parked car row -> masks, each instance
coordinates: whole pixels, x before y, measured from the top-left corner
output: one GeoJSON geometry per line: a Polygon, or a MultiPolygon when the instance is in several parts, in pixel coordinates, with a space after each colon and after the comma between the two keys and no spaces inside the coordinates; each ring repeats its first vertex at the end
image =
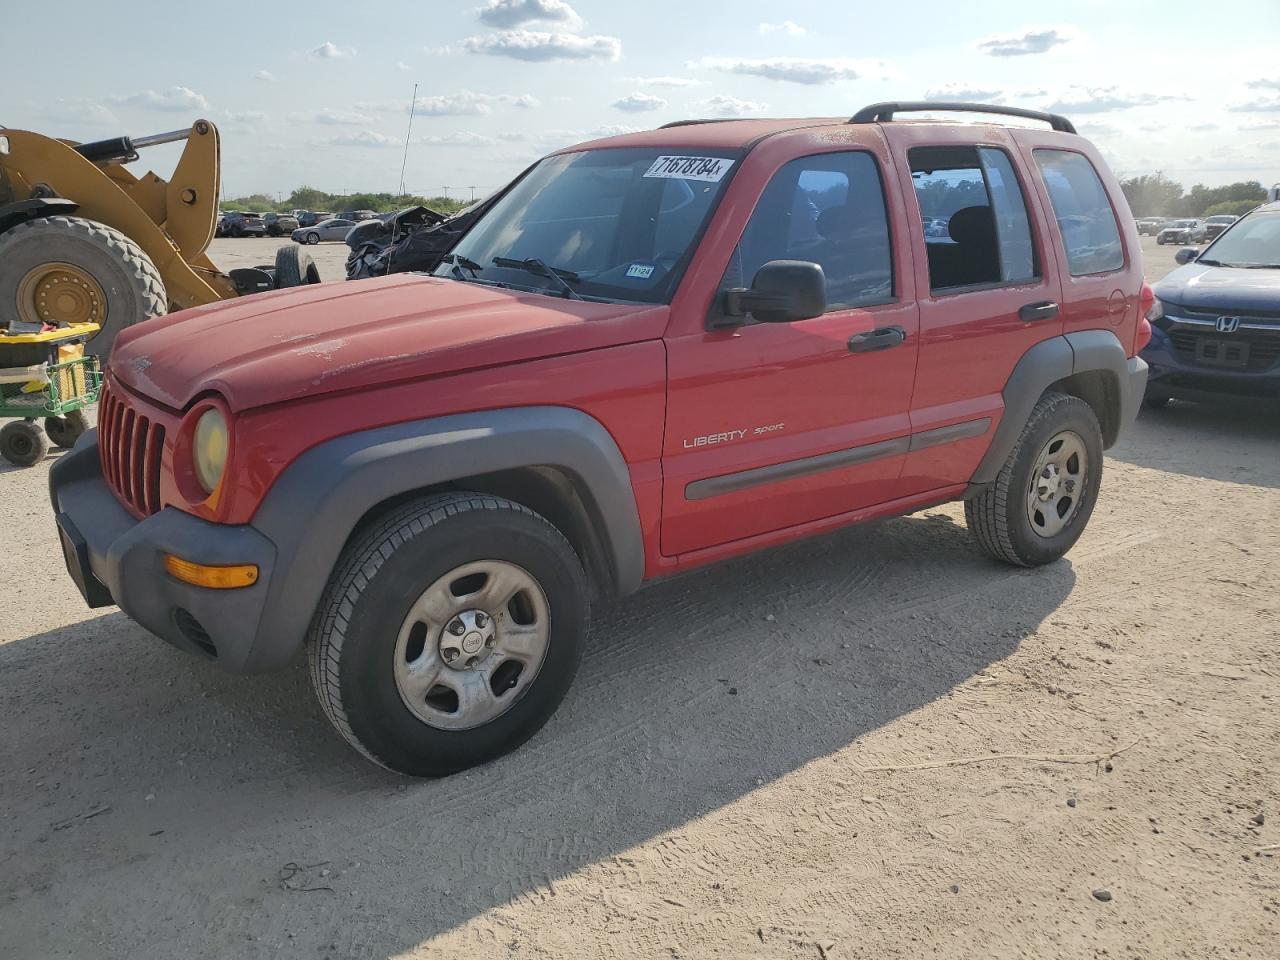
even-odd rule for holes
{"type": "Polygon", "coordinates": [[[332,212],[299,210],[292,213],[260,213],[237,211],[226,211],[219,215],[215,236],[239,238],[254,236],[282,237],[288,235],[301,242],[319,243],[323,240],[344,240],[345,232],[340,236],[332,230],[317,230],[315,240],[292,236],[301,228],[312,228],[326,224],[345,224],[348,228],[355,223],[378,218],[377,212],[372,210],[358,210],[336,215],[332,212]]]}
{"type": "Polygon", "coordinates": [[[1177,243],[1196,243],[1214,239],[1240,218],[1236,216],[1221,214],[1202,219],[1194,218],[1175,219],[1162,217],[1150,217],[1138,218],[1135,222],[1140,235],[1155,236],[1158,244],[1177,243]]]}

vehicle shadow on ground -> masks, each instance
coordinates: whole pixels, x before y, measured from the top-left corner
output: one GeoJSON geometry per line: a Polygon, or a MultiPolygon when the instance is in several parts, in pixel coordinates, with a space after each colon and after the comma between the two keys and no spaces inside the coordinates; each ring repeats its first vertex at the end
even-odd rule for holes
{"type": "Polygon", "coordinates": [[[0,703],[12,760],[0,791],[8,829],[0,843],[0,926],[19,955],[166,957],[255,956],[387,956],[406,950],[508,901],[554,896],[554,885],[577,869],[683,826],[941,696],[1010,654],[1070,594],[1076,578],[1069,560],[1033,572],[1002,567],[975,554],[964,527],[942,512],[854,528],[668,581],[598,611],[592,642],[569,698],[546,728],[514,755],[442,781],[407,781],[370,765],[339,740],[319,713],[301,666],[272,676],[233,678],[169,649],[116,612],[0,647],[0,703]]]}
{"type": "Polygon", "coordinates": [[[1280,401],[1250,400],[1224,398],[1203,402],[1173,400],[1164,408],[1142,410],[1134,426],[1107,455],[1125,462],[1189,476],[1269,487],[1280,487],[1280,401]],[[1211,433],[1212,443],[1204,443],[1204,431],[1211,433]]]}

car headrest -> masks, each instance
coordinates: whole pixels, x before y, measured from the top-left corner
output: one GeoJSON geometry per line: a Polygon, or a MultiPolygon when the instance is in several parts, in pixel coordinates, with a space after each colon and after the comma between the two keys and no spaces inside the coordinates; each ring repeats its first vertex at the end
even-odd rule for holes
{"type": "Polygon", "coordinates": [[[995,241],[995,223],[991,208],[987,206],[970,206],[956,211],[950,218],[948,229],[951,239],[960,245],[989,244],[995,241]]]}

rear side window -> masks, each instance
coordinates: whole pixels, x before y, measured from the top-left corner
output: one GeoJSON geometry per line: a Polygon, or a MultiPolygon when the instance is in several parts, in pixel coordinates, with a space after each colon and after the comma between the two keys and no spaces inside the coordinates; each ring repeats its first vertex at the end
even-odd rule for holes
{"type": "Polygon", "coordinates": [[[1069,273],[1075,277],[1118,270],[1124,266],[1124,257],[1116,218],[1107,194],[1091,162],[1081,154],[1063,150],[1037,149],[1034,153],[1050,197],[1068,259],[1069,273]]]}
{"type": "Polygon", "coordinates": [[[1040,276],[1024,195],[1009,158],[1003,150],[986,147],[923,147],[910,149],[908,155],[921,216],[929,262],[931,291],[952,291],[967,287],[1026,282],[1040,276]]]}
{"type": "Polygon", "coordinates": [[[761,197],[727,269],[721,289],[748,287],[759,268],[771,260],[785,259],[814,262],[822,266],[825,275],[828,311],[886,302],[893,297],[891,251],[883,186],[875,160],[866,152],[840,152],[804,157],[787,163],[773,176],[761,197]]]}

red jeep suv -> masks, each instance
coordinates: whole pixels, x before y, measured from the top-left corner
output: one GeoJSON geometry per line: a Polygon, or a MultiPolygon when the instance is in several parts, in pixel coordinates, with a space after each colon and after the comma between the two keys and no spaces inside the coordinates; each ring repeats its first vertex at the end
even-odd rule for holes
{"type": "Polygon", "coordinates": [[[91,607],[114,603],[162,639],[235,673],[279,668],[305,647],[317,696],[338,731],[370,759],[405,774],[440,775],[491,759],[533,735],[563,699],[583,653],[590,599],[627,594],[651,579],[849,524],[961,499],[979,547],[1003,562],[1031,567],[1059,559],[1081,535],[1098,498],[1104,452],[1139,408],[1147,372],[1137,354],[1150,334],[1138,239],[1120,187],[1095,150],[1063,117],[986,104],[876,104],[847,119],[693,121],[575,146],[543,158],[507,187],[433,271],[266,293],[155,318],[120,334],[107,370],[97,427],[52,469],[51,493],[68,569],[91,607]],[[1010,115],[1046,126],[899,120],[919,110],[1010,115]]]}

